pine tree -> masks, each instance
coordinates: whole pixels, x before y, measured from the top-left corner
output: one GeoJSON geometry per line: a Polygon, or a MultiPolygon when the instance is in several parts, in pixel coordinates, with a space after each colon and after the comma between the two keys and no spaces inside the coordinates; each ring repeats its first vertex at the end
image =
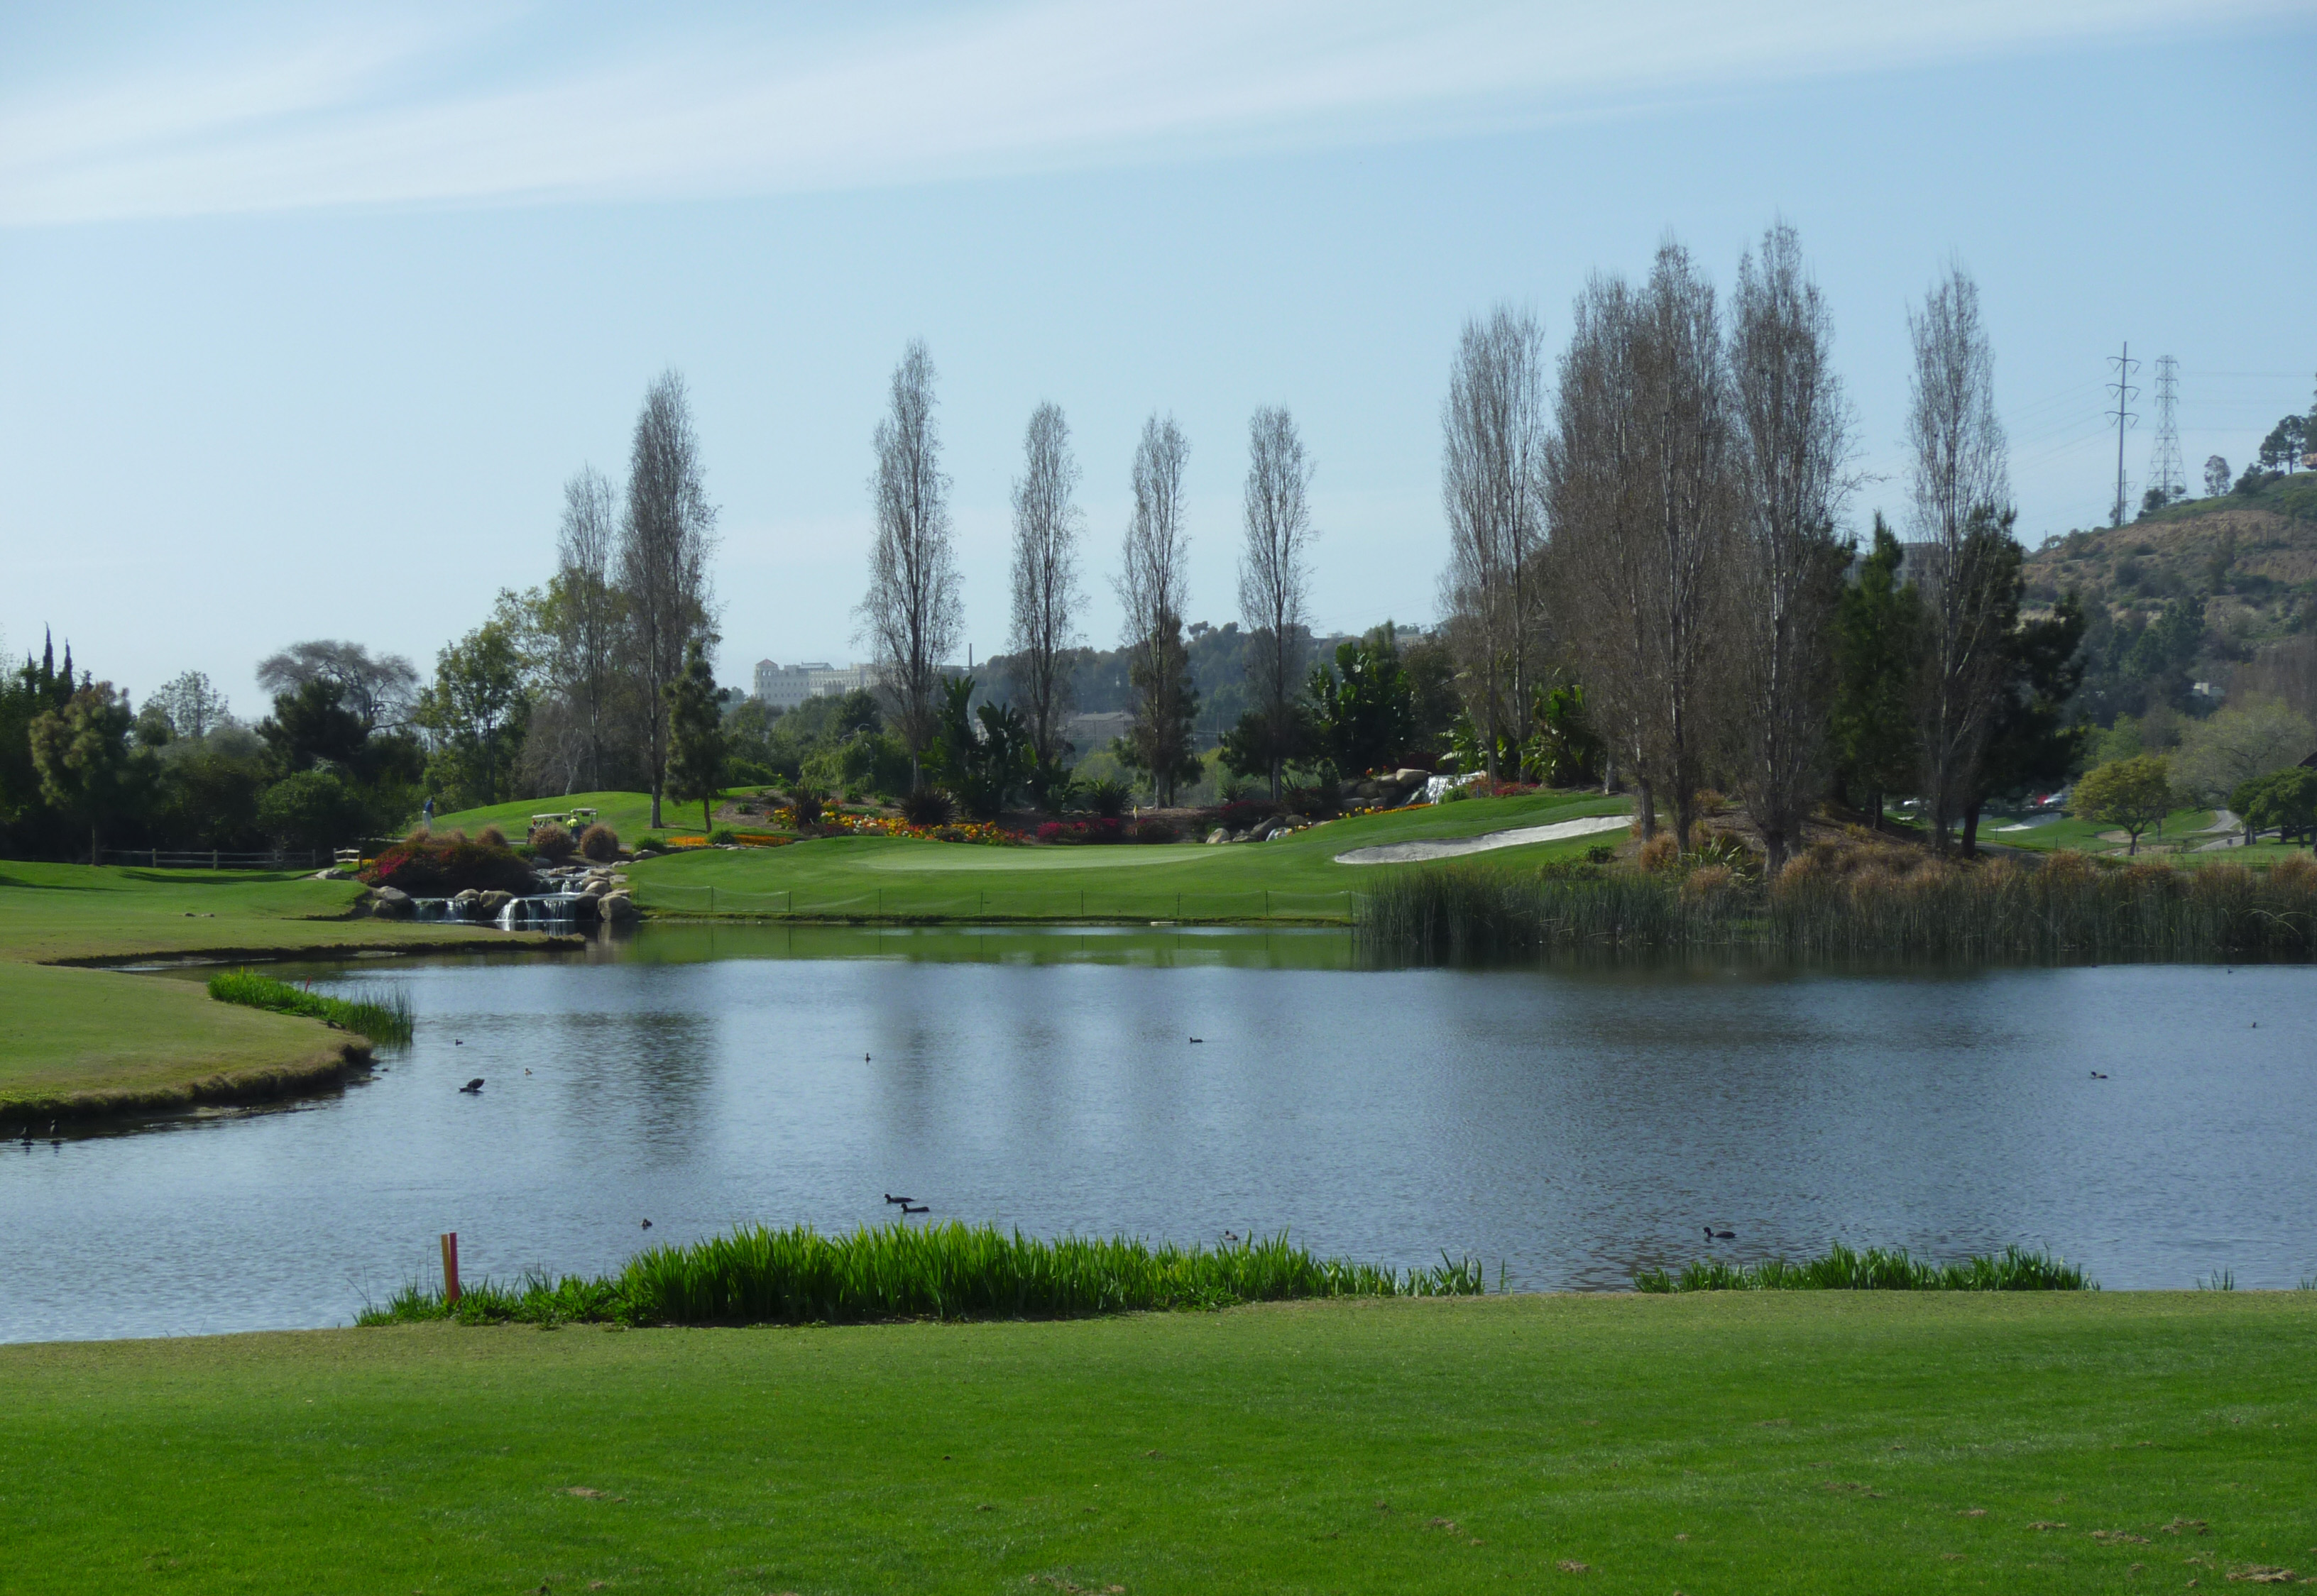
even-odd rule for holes
{"type": "Polygon", "coordinates": [[[679,801],[702,801],[703,807],[703,837],[712,830],[712,805],[724,786],[728,751],[722,723],[720,695],[702,644],[695,638],[687,644],[683,670],[666,690],[670,735],[669,789],[679,801]]]}
{"type": "Polygon", "coordinates": [[[1861,804],[1879,828],[1884,792],[1918,773],[1921,758],[1910,698],[1920,643],[1921,615],[1919,589],[1900,580],[1903,550],[1879,513],[1874,521],[1872,550],[1838,603],[1836,618],[1836,691],[1833,715],[1834,745],[1846,796],[1861,804]]]}

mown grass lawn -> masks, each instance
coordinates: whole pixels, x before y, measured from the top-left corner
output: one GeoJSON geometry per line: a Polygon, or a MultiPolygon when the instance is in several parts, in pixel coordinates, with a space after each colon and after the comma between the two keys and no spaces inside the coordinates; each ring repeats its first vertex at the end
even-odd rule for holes
{"type": "MultiPolygon", "coordinates": [[[[528,834],[531,816],[586,807],[597,810],[596,821],[610,825],[627,846],[651,830],[649,794],[609,789],[557,798],[539,798],[438,815],[433,825],[436,830],[460,829],[473,836],[487,826],[497,825],[511,842],[522,843],[528,834]]],[[[701,822],[701,806],[663,799],[661,833],[697,834],[701,822]]],[[[755,793],[757,786],[727,789],[727,798],[755,793]]]]}
{"type": "Polygon", "coordinates": [[[2233,1570],[2317,1567],[2317,1295],[1794,1293],[1324,1304],[1053,1324],[645,1332],[431,1327],[0,1349],[0,1511],[9,1527],[2,1584],[22,1593],[129,1590],[243,1592],[1248,1591],[2093,1592],[2221,1587],[2233,1570]]]}
{"type": "MultiPolygon", "coordinates": [[[[1353,895],[1386,866],[1337,864],[1337,853],[1382,843],[1464,836],[1629,811],[1629,800],[1589,791],[1468,801],[1335,820],[1273,842],[1218,846],[1198,843],[1012,847],[867,837],[822,838],[774,848],[695,851],[638,863],[630,871],[639,905],[662,913],[879,918],[1206,920],[1349,919],[1353,895]]],[[[1620,839],[1614,834],[1494,851],[1472,857],[1489,868],[1525,869],[1620,839]]]]}
{"type": "MultiPolygon", "coordinates": [[[[1982,823],[1979,835],[1981,842],[2041,851],[2065,850],[2099,853],[2124,853],[2129,845],[2118,826],[2071,816],[2020,832],[2005,829],[2013,822],[1982,823]]],[[[2215,816],[2211,808],[2184,808],[2169,813],[2163,823],[2161,839],[2152,825],[2141,836],[2143,852],[2159,841],[2168,845],[2187,843],[2192,847],[2216,840],[2222,834],[2205,834],[2215,816]]]]}

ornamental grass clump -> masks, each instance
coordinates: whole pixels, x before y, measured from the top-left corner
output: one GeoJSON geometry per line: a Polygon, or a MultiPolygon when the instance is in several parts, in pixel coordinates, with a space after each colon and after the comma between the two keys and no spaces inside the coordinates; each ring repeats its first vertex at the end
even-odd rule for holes
{"type": "Polygon", "coordinates": [[[1795,856],[1767,887],[1738,864],[1716,858],[1668,860],[1664,869],[1594,873],[1545,869],[1527,878],[1476,865],[1405,869],[1385,875],[1357,901],[1356,932],[1375,950],[1401,957],[1464,958],[1570,950],[1691,950],[1744,945],[1802,958],[1894,957],[2045,961],[2251,958],[2306,958],[2317,952],[2317,868],[2291,858],[2265,871],[2222,862],[2183,870],[2161,860],[2143,860],[2119,869],[2064,851],[2035,864],[2006,859],[1965,865],[1896,843],[1820,843],[1795,856]]]}
{"type": "Polygon", "coordinates": [[[1121,1238],[1038,1238],[954,1222],[937,1226],[868,1227],[843,1236],[825,1236],[810,1227],[747,1226],[694,1244],[657,1246],[637,1255],[617,1276],[597,1280],[534,1277],[515,1288],[478,1284],[453,1308],[438,1293],[412,1286],[360,1317],[363,1324],[450,1317],[464,1322],[614,1322],[633,1324],[842,1324],[916,1319],[1051,1319],[1138,1311],[1212,1308],[1247,1302],[1320,1297],[1476,1295],[1486,1289],[1479,1261],[1444,1259],[1437,1268],[1406,1271],[1315,1257],[1280,1236],[1206,1250],[1121,1238]]]}
{"type": "Polygon", "coordinates": [[[581,855],[593,862],[608,863],[615,861],[620,854],[620,841],[616,833],[611,826],[599,822],[589,825],[580,837],[578,846],[581,855]]]}
{"type": "Polygon", "coordinates": [[[414,1030],[413,1011],[407,994],[393,989],[378,999],[343,1000],[242,968],[211,975],[206,985],[211,999],[318,1020],[381,1042],[398,1043],[409,1041],[414,1030]]]}
{"type": "Polygon", "coordinates": [[[1913,1258],[1904,1249],[1854,1251],[1837,1242],[1822,1256],[1796,1262],[1776,1259],[1748,1264],[1716,1259],[1695,1260],[1676,1274],[1660,1268],[1638,1271],[1633,1278],[1634,1289],[1646,1293],[1731,1290],[1808,1290],[2037,1291],[2099,1289],[2080,1270],[2042,1252],[2008,1247],[1999,1255],[1977,1255],[1939,1265],[1913,1258]]]}

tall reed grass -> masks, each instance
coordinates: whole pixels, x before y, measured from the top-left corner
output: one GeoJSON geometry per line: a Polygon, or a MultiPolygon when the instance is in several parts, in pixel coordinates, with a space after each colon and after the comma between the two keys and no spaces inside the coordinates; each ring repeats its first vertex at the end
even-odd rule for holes
{"type": "Polygon", "coordinates": [[[1519,876],[1472,866],[1395,871],[1361,898],[1355,930],[1366,946],[1391,956],[1456,959],[1561,950],[1691,950],[1744,945],[1805,957],[1898,956],[2038,961],[2310,958],[2317,950],[2317,867],[2296,856],[2263,871],[2224,862],[2182,869],[2157,860],[2113,869],[2065,851],[2035,864],[2003,860],[1971,865],[1945,862],[1910,848],[1820,846],[1798,857],[1768,886],[1715,866],[1683,875],[1617,870],[1586,876],[1519,876]]]}
{"type": "Polygon", "coordinates": [[[214,974],[207,983],[210,995],[215,1000],[324,1021],[380,1042],[407,1042],[412,1037],[415,1021],[413,1009],[407,993],[389,989],[381,999],[347,1000],[327,995],[244,968],[214,974]]]}
{"type": "Polygon", "coordinates": [[[468,1287],[454,1307],[436,1290],[412,1285],[358,1318],[364,1324],[449,1318],[462,1322],[611,1322],[632,1324],[835,1324],[915,1319],[1044,1319],[1313,1297],[1478,1295],[1486,1288],[1481,1266],[1470,1257],[1409,1271],[1313,1256],[1282,1235],[1211,1249],[1150,1244],[1132,1238],[1033,1237],[954,1222],[939,1226],[866,1227],[845,1235],[825,1236],[810,1227],[747,1226],[692,1244],[655,1246],[635,1256],[617,1276],[597,1279],[532,1277],[517,1287],[482,1282],[468,1287]]]}
{"type": "Polygon", "coordinates": [[[1633,1279],[1636,1290],[1647,1293],[1731,1290],[1945,1290],[1953,1291],[2098,1290],[2080,1270],[2044,1253],[2010,1247],[1999,1256],[1978,1255],[1940,1265],[1912,1258],[1904,1249],[1855,1252],[1838,1242],[1821,1257],[1794,1262],[1780,1259],[1749,1264],[1715,1260],[1695,1260],[1677,1274],[1661,1269],[1640,1271],[1633,1279]]]}

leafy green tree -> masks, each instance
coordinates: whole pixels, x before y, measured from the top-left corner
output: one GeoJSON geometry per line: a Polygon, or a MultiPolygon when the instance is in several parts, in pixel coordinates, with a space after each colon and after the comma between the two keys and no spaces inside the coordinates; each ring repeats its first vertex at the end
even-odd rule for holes
{"type": "Polygon", "coordinates": [[[511,797],[512,780],[532,695],[532,671],[514,623],[502,612],[439,653],[434,681],[421,691],[414,718],[434,741],[428,778],[438,789],[456,795],[461,807],[495,803],[511,797]]]}
{"type": "Polygon", "coordinates": [[[1125,736],[1118,740],[1117,754],[1123,763],[1142,774],[1160,803],[1171,802],[1178,783],[1197,779],[1202,770],[1194,746],[1194,726],[1200,695],[1191,684],[1180,626],[1170,611],[1136,645],[1130,679],[1135,700],[1135,718],[1125,736]]]}
{"type": "Polygon", "coordinates": [[[666,689],[669,747],[666,783],[669,792],[680,802],[697,801],[702,803],[703,835],[712,829],[713,803],[726,784],[727,746],[720,692],[702,642],[696,638],[686,643],[683,669],[666,689]]]}
{"type": "Polygon", "coordinates": [[[73,694],[61,709],[46,711],[31,723],[29,736],[31,752],[46,802],[88,826],[91,863],[102,863],[103,834],[107,824],[130,807],[149,764],[133,758],[129,738],[135,721],[125,693],[117,692],[109,682],[94,682],[73,694]]]}
{"type": "Polygon", "coordinates": [[[1282,768],[1309,762],[1327,745],[1311,702],[1294,700],[1284,706],[1279,719],[1268,709],[1261,707],[1247,709],[1220,739],[1220,757],[1225,769],[1238,777],[1267,779],[1275,762],[1282,768]]]}
{"type": "Polygon", "coordinates": [[[335,772],[322,770],[308,770],[290,775],[266,789],[256,807],[257,825],[281,848],[318,850],[333,847],[362,834],[367,812],[359,791],[335,772]]]}
{"type": "Polygon", "coordinates": [[[1606,747],[1587,712],[1583,689],[1580,683],[1569,682],[1538,690],[1534,722],[1537,729],[1524,746],[1522,766],[1548,787],[1572,787],[1598,780],[1606,747]]]}
{"type": "Polygon", "coordinates": [[[2099,766],[2078,780],[2070,807],[2076,816],[2125,830],[2130,841],[2128,853],[2136,854],[2138,838],[2148,827],[2160,822],[2175,802],[2167,759],[2159,755],[2143,755],[2099,766]]]}
{"type": "Polygon", "coordinates": [[[1834,745],[1844,790],[1880,827],[1884,794],[1912,780],[1922,762],[1911,698],[1921,640],[1920,590],[1899,579],[1904,551],[1879,513],[1875,517],[1871,550],[1838,602],[1835,620],[1836,687],[1832,715],[1834,745]]]}
{"type": "Polygon", "coordinates": [[[273,713],[257,729],[283,771],[291,773],[310,770],[319,762],[333,766],[353,766],[359,762],[370,733],[362,718],[343,704],[345,690],[341,681],[316,676],[275,698],[273,713]]]}
{"type": "Polygon", "coordinates": [[[1338,644],[1332,672],[1325,664],[1313,667],[1304,691],[1322,751],[1341,777],[1352,777],[1381,769],[1396,768],[1414,740],[1416,727],[1415,685],[1402,665],[1392,627],[1388,623],[1358,640],[1338,644]]]}
{"type": "Polygon", "coordinates": [[[1962,847],[1964,856],[1975,855],[1978,824],[1986,799],[2037,785],[2056,786],[2064,781],[2079,756],[2086,728],[2068,723],[2068,707],[2086,671],[2080,647],[2088,623],[2079,597],[2071,592],[2059,601],[2050,616],[2027,620],[2013,632],[2009,641],[2005,691],[1999,701],[1982,759],[1978,789],[1965,813],[1962,847]]]}
{"type": "Polygon", "coordinates": [[[949,788],[961,807],[974,817],[987,819],[1000,814],[1037,770],[1034,737],[1024,716],[1010,705],[971,704],[976,684],[971,676],[958,676],[944,682],[935,741],[928,752],[928,765],[935,777],[949,788]]]}
{"type": "Polygon", "coordinates": [[[2317,842],[2317,770],[2296,765],[2243,783],[2232,794],[2230,806],[2243,818],[2248,840],[2266,830],[2277,829],[2282,841],[2317,842]]]}

